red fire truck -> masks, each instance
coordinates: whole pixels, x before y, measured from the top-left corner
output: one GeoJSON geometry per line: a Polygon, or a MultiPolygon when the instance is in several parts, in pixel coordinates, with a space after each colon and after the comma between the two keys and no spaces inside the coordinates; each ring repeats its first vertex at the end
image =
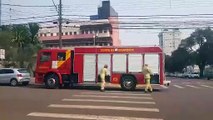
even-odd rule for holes
{"type": "Polygon", "coordinates": [[[71,50],[59,49],[43,49],[38,52],[37,60],[37,64],[35,74],[35,82],[40,84],[44,84],[48,88],[56,88],[61,86],[65,86],[93,84],[98,84],[99,80],[99,72],[106,63],[108,65],[109,77],[108,75],[105,81],[114,84],[119,84],[123,90],[134,90],[137,84],[145,84],[144,77],[142,73],[142,68],[144,64],[148,64],[152,68],[153,72],[151,83],[161,85],[165,84],[164,71],[164,66],[163,53],[160,47],[156,47],[104,47],[76,47],[71,50]]]}

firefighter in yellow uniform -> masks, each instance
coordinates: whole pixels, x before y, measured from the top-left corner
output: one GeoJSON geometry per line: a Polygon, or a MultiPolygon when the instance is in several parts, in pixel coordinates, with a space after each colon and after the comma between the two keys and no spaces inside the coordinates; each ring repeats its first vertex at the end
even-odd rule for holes
{"type": "Polygon", "coordinates": [[[104,65],[104,69],[103,67],[100,72],[101,84],[101,91],[103,92],[105,89],[105,78],[107,74],[107,71],[108,65],[104,65]]]}
{"type": "Polygon", "coordinates": [[[152,72],[150,68],[149,69],[148,64],[145,64],[143,70],[143,72],[146,84],[145,91],[146,92],[148,92],[149,89],[151,93],[153,90],[150,83],[151,76],[152,72]]]}

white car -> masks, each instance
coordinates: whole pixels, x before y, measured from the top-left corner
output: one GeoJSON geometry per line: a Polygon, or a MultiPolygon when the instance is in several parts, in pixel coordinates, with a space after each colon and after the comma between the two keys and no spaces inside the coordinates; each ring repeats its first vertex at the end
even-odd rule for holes
{"type": "Polygon", "coordinates": [[[22,68],[1,68],[0,71],[0,83],[3,84],[10,84],[11,86],[15,86],[19,84],[20,82],[23,85],[28,85],[30,81],[30,73],[26,70],[28,69],[22,68]]]}
{"type": "Polygon", "coordinates": [[[187,77],[190,78],[199,78],[200,77],[199,73],[189,73],[187,77]]]}

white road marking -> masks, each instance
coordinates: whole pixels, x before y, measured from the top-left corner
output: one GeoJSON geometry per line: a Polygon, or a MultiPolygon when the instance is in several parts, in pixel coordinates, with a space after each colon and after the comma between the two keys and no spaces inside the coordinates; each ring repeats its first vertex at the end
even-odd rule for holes
{"type": "Polygon", "coordinates": [[[98,92],[100,93],[87,92],[85,92],[81,94],[84,94],[89,95],[87,94],[94,95],[100,95],[98,94],[105,95],[115,95],[128,96],[151,96],[151,94],[145,94],[141,92],[141,95],[139,92],[138,94],[134,93],[126,93],[122,92],[124,93],[119,92],[121,93],[118,93],[114,92],[116,93],[110,92],[106,92],[102,93],[98,92]]]}
{"type": "Polygon", "coordinates": [[[201,86],[208,88],[213,88],[212,86],[202,85],[201,86]]]}
{"type": "Polygon", "coordinates": [[[79,119],[94,120],[162,120],[164,119],[156,118],[144,118],[132,117],[128,117],[112,116],[104,116],[94,115],[90,115],[74,114],[69,114],[53,113],[44,113],[38,112],[34,112],[27,115],[28,116],[39,117],[54,118],[59,118],[64,119],[62,118],[69,119],[79,119]]]}
{"type": "Polygon", "coordinates": [[[120,103],[135,104],[155,104],[155,102],[147,102],[133,101],[124,101],[110,100],[104,100],[90,99],[62,99],[62,101],[66,101],[81,102],[95,102],[110,103],[120,103]]]}
{"type": "Polygon", "coordinates": [[[185,85],[189,87],[198,89],[200,87],[198,87],[191,85],[185,85]]]}
{"type": "Polygon", "coordinates": [[[177,85],[173,85],[173,86],[178,88],[183,89],[184,87],[177,85]]]}
{"type": "Polygon", "coordinates": [[[100,96],[94,95],[72,95],[75,97],[87,97],[100,98],[122,98],[135,99],[145,99],[150,100],[154,99],[150,97],[145,97],[131,96],[105,96],[107,95],[103,96],[99,95],[100,96]]]}
{"type": "Polygon", "coordinates": [[[70,108],[85,109],[94,109],[109,110],[119,110],[134,111],[139,111],[154,112],[159,112],[159,109],[155,108],[141,108],[127,107],[123,107],[107,106],[99,106],[83,105],[72,105],[56,104],[52,104],[47,107],[60,108],[70,108]]]}

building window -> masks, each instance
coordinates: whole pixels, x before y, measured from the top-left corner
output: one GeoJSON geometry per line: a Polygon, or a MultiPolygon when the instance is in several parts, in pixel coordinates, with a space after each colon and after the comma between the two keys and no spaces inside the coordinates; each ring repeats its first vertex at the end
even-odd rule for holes
{"type": "Polygon", "coordinates": [[[70,35],[72,35],[72,32],[70,32],[70,35]]]}
{"type": "Polygon", "coordinates": [[[59,36],[59,33],[57,33],[57,36],[59,36]]]}
{"type": "Polygon", "coordinates": [[[68,32],[65,32],[65,35],[68,35],[68,32]]]}
{"type": "Polygon", "coordinates": [[[53,33],[51,33],[51,36],[53,36],[53,33]]]}
{"type": "Polygon", "coordinates": [[[103,30],[99,29],[99,33],[102,33],[102,31],[103,30]]]}
{"type": "Polygon", "coordinates": [[[93,34],[93,31],[91,29],[90,34],[93,34]]]}
{"type": "Polygon", "coordinates": [[[74,35],[78,34],[76,33],[78,32],[74,32],[74,35]]]}
{"type": "Polygon", "coordinates": [[[85,33],[88,34],[88,30],[86,30],[85,33]]]}
{"type": "Polygon", "coordinates": [[[47,35],[45,32],[44,34],[45,38],[47,35]]]}
{"type": "Polygon", "coordinates": [[[40,37],[44,36],[42,35],[44,34],[40,33],[40,37]]]}

